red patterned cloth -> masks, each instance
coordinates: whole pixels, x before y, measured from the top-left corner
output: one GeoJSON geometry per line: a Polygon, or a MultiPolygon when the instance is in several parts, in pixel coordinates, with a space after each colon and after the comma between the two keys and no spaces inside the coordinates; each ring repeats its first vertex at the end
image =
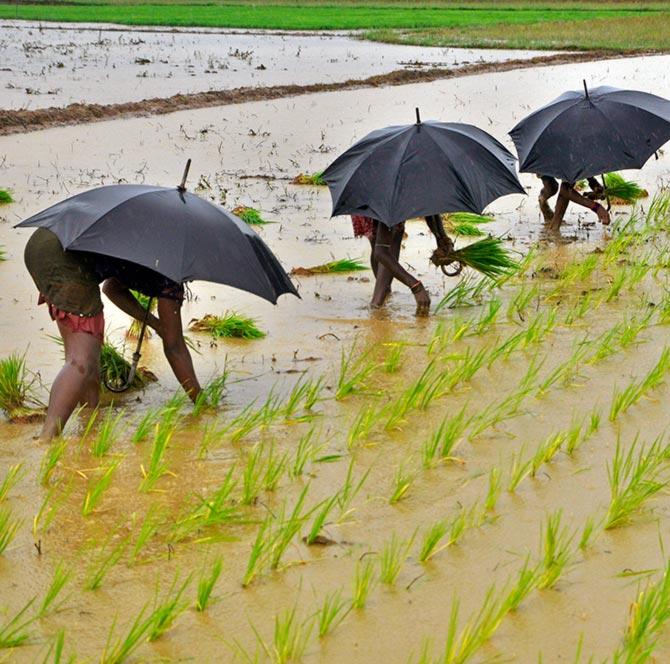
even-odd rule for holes
{"type": "Polygon", "coordinates": [[[351,215],[352,224],[355,237],[366,237],[372,241],[375,239],[376,233],[376,220],[366,216],[360,215],[351,215]]]}
{"type": "Polygon", "coordinates": [[[54,305],[50,303],[40,294],[38,304],[47,303],[49,314],[53,321],[59,321],[65,325],[74,332],[91,334],[102,343],[104,342],[104,330],[105,326],[104,315],[102,311],[95,315],[91,316],[82,316],[60,310],[54,305]]]}

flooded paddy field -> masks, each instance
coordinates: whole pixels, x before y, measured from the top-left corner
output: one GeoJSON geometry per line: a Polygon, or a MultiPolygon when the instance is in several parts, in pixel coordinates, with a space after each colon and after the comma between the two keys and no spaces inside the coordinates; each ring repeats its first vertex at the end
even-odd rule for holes
{"type": "Polygon", "coordinates": [[[295,34],[197,29],[164,30],[147,28],[131,28],[106,24],[62,25],[0,20],[0,51],[2,58],[0,69],[1,109],[29,109],[64,106],[74,103],[93,103],[106,104],[241,87],[325,83],[358,79],[405,69],[459,68],[476,63],[493,63],[532,58],[548,52],[513,50],[483,50],[417,47],[366,42],[344,33],[309,33],[295,34]]]}
{"type": "MultiPolygon", "coordinates": [[[[197,373],[204,383],[228,373],[220,407],[195,414],[174,396],[177,388],[155,337],[147,341],[143,360],[159,381],[116,400],[91,426],[88,412],[72,419],[62,440],[47,448],[32,440],[40,425],[0,422],[0,511],[17,532],[0,555],[0,657],[13,662],[54,661],[58,644],[78,661],[532,662],[597,661],[639,662],[648,650],[662,663],[670,658],[666,613],[653,608],[667,605],[668,461],[668,277],[670,210],[663,188],[670,176],[667,153],[631,176],[650,191],[630,224],[631,208],[615,208],[613,229],[603,232],[589,214],[570,208],[562,242],[548,242],[539,224],[537,178],[521,176],[530,195],[509,197],[491,206],[494,234],[506,237],[524,266],[517,275],[496,285],[446,278],[429,266],[430,241],[421,222],[409,222],[402,256],[443,306],[428,319],[416,319],[407,289],[396,288],[385,311],[369,311],[370,272],[295,278],[302,299],[283,297],[277,307],[224,287],[194,282],[183,320],[234,310],[252,316],[268,336],[256,341],[215,340],[191,331],[197,373]]],[[[96,185],[126,182],[177,184],[186,158],[193,158],[190,188],[213,200],[256,207],[269,222],[258,231],[288,269],[346,257],[366,257],[367,243],[353,239],[349,219],[329,219],[330,199],[326,188],[291,185],[294,175],[319,171],[352,142],[378,126],[412,121],[417,104],[425,118],[473,122],[508,144],[505,133],[521,116],[582,81],[643,89],[670,96],[666,73],[670,58],[662,56],[579,65],[551,67],[384,89],[345,91],[0,137],[0,180],[17,202],[0,208],[1,288],[0,357],[24,351],[27,364],[47,387],[61,365],[60,351],[49,335],[55,332],[21,263],[27,234],[10,226],[65,196],[96,185]]],[[[110,340],[123,344],[128,318],[106,305],[110,340]]]]}

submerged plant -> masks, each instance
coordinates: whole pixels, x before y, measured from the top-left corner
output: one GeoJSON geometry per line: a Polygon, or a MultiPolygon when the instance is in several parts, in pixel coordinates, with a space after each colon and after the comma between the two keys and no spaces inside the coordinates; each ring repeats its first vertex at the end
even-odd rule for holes
{"type": "Polygon", "coordinates": [[[189,328],[194,331],[202,331],[211,333],[214,338],[239,338],[250,340],[266,337],[266,333],[257,327],[255,319],[239,315],[235,312],[227,312],[222,316],[216,316],[212,314],[207,314],[202,318],[191,322],[189,328]]]}

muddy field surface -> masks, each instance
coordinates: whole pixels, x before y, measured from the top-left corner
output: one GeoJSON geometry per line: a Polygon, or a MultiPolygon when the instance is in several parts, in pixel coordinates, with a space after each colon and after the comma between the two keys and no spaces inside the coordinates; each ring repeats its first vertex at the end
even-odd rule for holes
{"type": "MultiPolygon", "coordinates": [[[[538,179],[522,176],[530,195],[508,197],[491,206],[493,232],[508,239],[524,266],[518,275],[496,286],[448,279],[429,266],[430,241],[421,222],[409,222],[402,258],[428,286],[435,306],[448,293],[450,298],[428,319],[415,319],[411,294],[397,287],[385,311],[369,311],[370,272],[295,278],[303,299],[283,297],[277,307],[224,287],[196,282],[183,320],[234,310],[254,317],[268,336],[256,341],[214,340],[191,331],[197,371],[204,383],[229,372],[220,407],[197,414],[173,397],[177,388],[155,337],[147,342],[143,361],[160,380],[105,407],[87,432],[89,413],[74,417],[61,440],[46,448],[32,440],[40,425],[0,422],[0,484],[9,477],[0,505],[18,531],[0,557],[0,645],[19,638],[17,647],[0,649],[0,661],[52,661],[59,642],[80,661],[218,661],[393,662],[576,661],[639,661],[640,648],[651,645],[658,662],[670,659],[667,616],[659,612],[641,636],[629,614],[640,590],[663,604],[667,599],[668,468],[667,425],[669,212],[668,195],[657,197],[670,177],[670,159],[663,153],[633,177],[650,192],[630,225],[631,207],[614,209],[615,229],[603,233],[591,213],[570,209],[561,242],[546,242],[536,205],[538,179]],[[223,567],[203,612],[196,609],[199,582],[214,578],[219,558],[223,567]],[[98,457],[92,451],[111,426],[111,447],[98,457]],[[453,621],[454,649],[444,648],[453,621]]],[[[61,363],[54,330],[21,263],[27,234],[10,226],[61,198],[93,186],[123,182],[177,184],[186,158],[194,159],[189,187],[212,200],[254,206],[271,223],[258,230],[287,269],[348,257],[366,257],[367,243],[353,239],[348,218],[329,220],[330,199],[326,188],[290,184],[295,174],[319,171],[341,151],[375,127],[412,121],[417,103],[424,118],[473,122],[507,143],[505,133],[523,114],[582,82],[639,88],[669,96],[668,57],[649,57],[574,66],[500,73],[384,89],[343,91],[0,137],[0,180],[17,201],[1,208],[0,242],[8,259],[0,264],[0,358],[19,351],[43,384],[42,399],[61,363]]],[[[109,339],[122,344],[129,320],[107,304],[109,339]]]]}
{"type": "Polygon", "coordinates": [[[326,83],[383,74],[399,70],[457,69],[475,63],[491,63],[530,58],[548,54],[536,51],[449,49],[391,45],[361,41],[345,34],[281,34],[202,30],[165,30],[135,29],[105,24],[79,26],[0,21],[0,69],[1,109],[30,109],[65,106],[74,103],[112,104],[182,94],[256,86],[326,83]]]}

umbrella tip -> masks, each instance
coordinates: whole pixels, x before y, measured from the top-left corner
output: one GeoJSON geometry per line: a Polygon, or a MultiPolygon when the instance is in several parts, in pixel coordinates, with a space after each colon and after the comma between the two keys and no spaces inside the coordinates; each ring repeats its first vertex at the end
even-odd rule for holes
{"type": "Polygon", "coordinates": [[[583,85],[585,93],[586,98],[588,99],[589,97],[589,92],[587,86],[586,80],[584,78],[583,80],[583,85]]]}
{"type": "Polygon", "coordinates": [[[190,157],[187,161],[184,171],[181,183],[177,187],[179,191],[183,192],[186,191],[186,183],[191,164],[191,160],[190,157]]]}
{"type": "Polygon", "coordinates": [[[421,124],[421,121],[419,109],[418,107],[415,108],[416,118],[416,124],[421,124]]]}

